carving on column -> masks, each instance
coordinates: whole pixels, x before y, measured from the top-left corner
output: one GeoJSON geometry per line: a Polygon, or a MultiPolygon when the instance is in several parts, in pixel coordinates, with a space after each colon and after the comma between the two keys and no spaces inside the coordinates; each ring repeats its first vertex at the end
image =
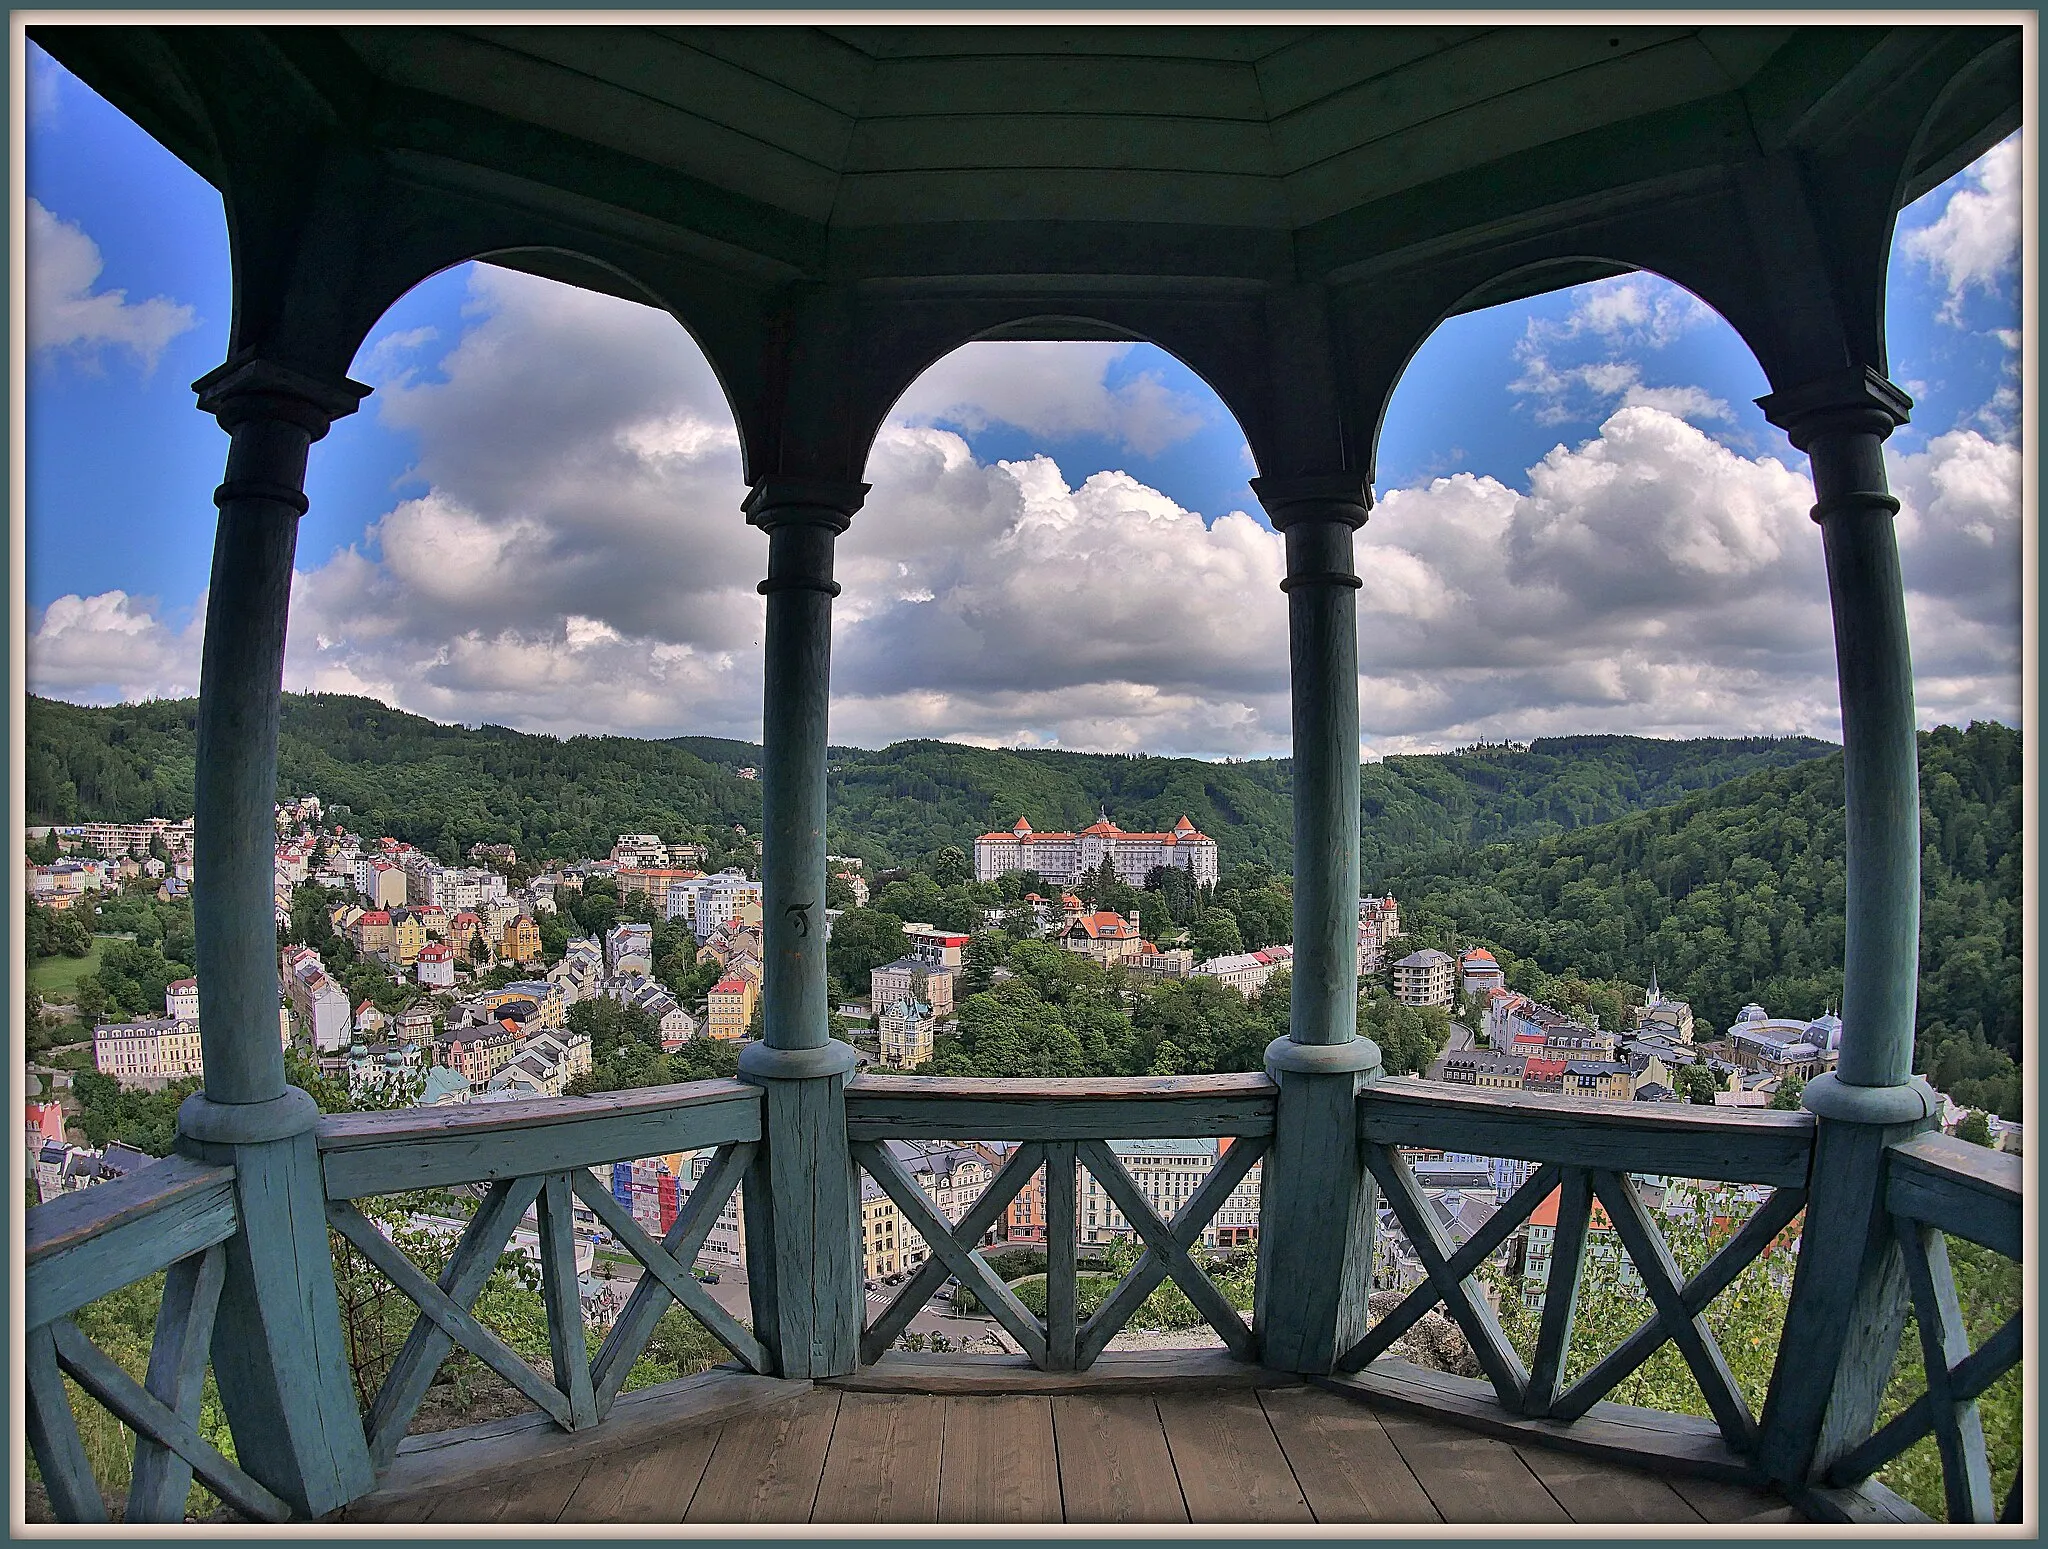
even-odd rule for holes
{"type": "Polygon", "coordinates": [[[242,422],[254,419],[275,419],[298,425],[315,441],[324,437],[333,420],[353,414],[372,388],[348,379],[335,380],[312,376],[265,357],[255,357],[229,361],[191,384],[201,411],[213,415],[230,433],[242,422]]]}

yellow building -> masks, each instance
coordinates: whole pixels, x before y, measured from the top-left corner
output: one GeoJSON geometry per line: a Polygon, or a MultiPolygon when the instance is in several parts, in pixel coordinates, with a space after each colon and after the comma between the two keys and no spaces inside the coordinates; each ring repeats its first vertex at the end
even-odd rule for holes
{"type": "Polygon", "coordinates": [[[730,975],[716,982],[707,999],[707,1033],[710,1038],[736,1042],[744,1037],[753,1012],[757,989],[755,980],[743,975],[730,975]]]}
{"type": "Polygon", "coordinates": [[[416,915],[406,911],[392,921],[392,947],[401,966],[411,966],[428,942],[427,929],[416,915]]]}
{"type": "Polygon", "coordinates": [[[505,924],[501,941],[500,954],[503,959],[524,964],[542,959],[542,945],[536,922],[528,915],[520,914],[505,924]]]}
{"type": "Polygon", "coordinates": [[[863,1279],[874,1281],[899,1272],[904,1268],[900,1247],[902,1228],[900,1213],[893,1201],[874,1181],[863,1173],[861,1179],[863,1279]]]}

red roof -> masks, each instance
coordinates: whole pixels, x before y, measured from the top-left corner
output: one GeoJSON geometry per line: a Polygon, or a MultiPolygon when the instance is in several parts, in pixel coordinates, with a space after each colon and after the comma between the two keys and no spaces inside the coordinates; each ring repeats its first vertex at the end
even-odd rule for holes
{"type": "Polygon", "coordinates": [[[452,949],[445,943],[432,943],[421,950],[418,960],[439,962],[452,959],[452,949]]]}
{"type": "Polygon", "coordinates": [[[167,986],[167,990],[175,990],[187,988],[196,988],[197,982],[196,977],[174,980],[167,986]]]}
{"type": "Polygon", "coordinates": [[[743,991],[747,982],[743,978],[736,976],[728,976],[718,981],[713,987],[712,993],[731,993],[743,991]]]}
{"type": "Polygon", "coordinates": [[[391,921],[390,913],[383,910],[365,911],[358,919],[358,925],[389,925],[391,921]]]}

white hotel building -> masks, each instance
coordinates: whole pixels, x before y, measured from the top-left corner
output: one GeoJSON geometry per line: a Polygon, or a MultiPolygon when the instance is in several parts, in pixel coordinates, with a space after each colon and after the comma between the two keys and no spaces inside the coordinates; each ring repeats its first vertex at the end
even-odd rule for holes
{"type": "Polygon", "coordinates": [[[1022,816],[1011,831],[982,834],[975,841],[976,880],[989,882],[1009,872],[1033,871],[1052,884],[1071,885],[1109,859],[1120,881],[1141,887],[1155,867],[1180,867],[1197,884],[1215,884],[1219,874],[1217,842],[1198,831],[1184,814],[1171,832],[1157,833],[1120,831],[1105,815],[1080,833],[1058,832],[1036,833],[1022,816]]]}

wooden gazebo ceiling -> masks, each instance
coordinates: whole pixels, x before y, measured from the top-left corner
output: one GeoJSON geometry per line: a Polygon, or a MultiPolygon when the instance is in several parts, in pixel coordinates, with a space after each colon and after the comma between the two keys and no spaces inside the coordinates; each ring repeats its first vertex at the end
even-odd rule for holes
{"type": "MultiPolygon", "coordinates": [[[[1261,277],[1326,274],[1409,247],[1690,178],[1790,146],[1818,150],[1855,135],[1888,87],[1920,68],[1954,29],[1935,27],[1444,24],[1439,26],[288,26],[236,29],[232,42],[205,38],[206,28],[35,29],[53,51],[217,183],[212,137],[188,88],[234,82],[264,94],[263,111],[381,148],[407,177],[496,199],[627,213],[749,267],[842,278],[1070,272],[1161,272],[1163,239],[1174,272],[1261,277]]],[[[1916,171],[1927,186],[2017,121],[2017,96],[1969,105],[1916,171]]]]}

